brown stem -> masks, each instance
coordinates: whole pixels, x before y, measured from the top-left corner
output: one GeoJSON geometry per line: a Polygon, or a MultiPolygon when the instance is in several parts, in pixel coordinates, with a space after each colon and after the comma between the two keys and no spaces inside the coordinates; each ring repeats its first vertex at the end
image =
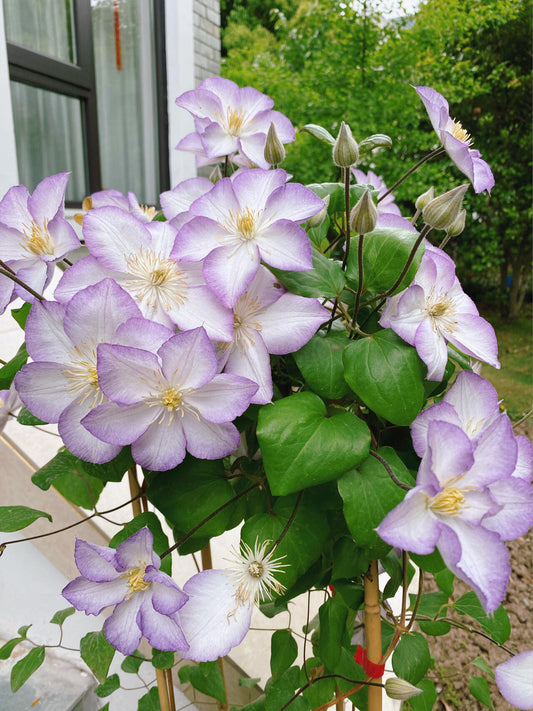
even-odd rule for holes
{"type": "Polygon", "coordinates": [[[165,672],[168,692],[170,704],[170,711],[176,711],[176,705],[174,692],[174,688],[172,678],[172,669],[166,669],[165,672]]]}
{"type": "Polygon", "coordinates": [[[170,707],[169,700],[167,684],[166,678],[164,670],[158,669],[156,668],[155,670],[161,711],[170,711],[170,707]]]}
{"type": "Polygon", "coordinates": [[[211,549],[209,541],[201,550],[201,554],[202,570],[212,569],[213,565],[212,564],[212,556],[211,549]]]}
{"type": "Polygon", "coordinates": [[[224,702],[219,702],[218,707],[219,705],[219,711],[227,711],[228,707],[227,688],[223,658],[219,657],[217,661],[221,674],[223,682],[224,692],[224,702]]]}
{"type": "Polygon", "coordinates": [[[392,469],[386,460],[379,455],[374,450],[370,450],[369,454],[375,458],[383,465],[387,472],[389,476],[396,485],[403,489],[407,491],[411,490],[413,487],[407,485],[402,482],[397,478],[392,469]]]}
{"type": "Polygon", "coordinates": [[[142,494],[138,481],[137,476],[136,464],[128,469],[128,480],[130,491],[132,498],[132,506],[133,516],[136,517],[142,513],[140,498],[142,494]]]}
{"type": "MultiPolygon", "coordinates": [[[[364,592],[365,600],[364,604],[366,645],[367,657],[370,662],[380,663],[382,656],[381,623],[381,612],[379,594],[378,561],[372,561],[368,570],[364,577],[364,592]]],[[[381,711],[382,707],[382,694],[381,687],[370,686],[368,690],[368,711],[381,711]]],[[[381,679],[375,679],[380,684],[381,679]]]]}
{"type": "Polygon", "coordinates": [[[34,290],[28,285],[19,278],[15,274],[11,268],[6,264],[0,260],[0,274],[4,275],[16,283],[21,286],[32,295],[36,298],[40,300],[45,300],[44,296],[34,290]]]}

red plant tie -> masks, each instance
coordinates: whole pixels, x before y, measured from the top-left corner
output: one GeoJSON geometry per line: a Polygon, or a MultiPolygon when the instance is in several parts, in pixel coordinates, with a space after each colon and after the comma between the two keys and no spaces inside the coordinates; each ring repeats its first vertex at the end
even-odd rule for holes
{"type": "Polygon", "coordinates": [[[368,661],[366,649],[358,645],[354,658],[355,662],[363,668],[368,677],[377,679],[383,676],[385,668],[385,664],[380,664],[368,661]]]}
{"type": "Polygon", "coordinates": [[[116,66],[118,72],[122,69],[121,41],[120,32],[120,23],[119,8],[120,0],[113,0],[114,18],[115,51],[116,61],[116,66]]]}

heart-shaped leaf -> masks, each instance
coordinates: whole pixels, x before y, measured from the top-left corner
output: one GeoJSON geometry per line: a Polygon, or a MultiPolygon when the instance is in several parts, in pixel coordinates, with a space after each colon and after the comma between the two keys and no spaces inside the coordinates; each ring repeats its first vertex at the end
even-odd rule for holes
{"type": "Polygon", "coordinates": [[[370,445],[370,433],[365,423],[352,413],[346,411],[328,418],[324,403],[319,397],[309,392],[302,392],[263,407],[259,413],[257,433],[267,477],[273,494],[281,496],[334,479],[366,458],[370,445]]]}

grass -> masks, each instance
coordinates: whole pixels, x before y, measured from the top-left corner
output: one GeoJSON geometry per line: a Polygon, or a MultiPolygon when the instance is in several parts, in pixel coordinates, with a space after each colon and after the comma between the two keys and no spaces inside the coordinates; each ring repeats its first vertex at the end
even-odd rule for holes
{"type": "Polygon", "coordinates": [[[532,311],[531,304],[527,304],[523,309],[521,317],[512,323],[505,321],[495,312],[481,312],[483,316],[492,324],[495,329],[498,341],[501,370],[497,370],[484,364],[481,375],[491,382],[496,389],[511,419],[515,420],[520,418],[533,408],[533,389],[532,346],[533,342],[532,327],[532,311]]]}

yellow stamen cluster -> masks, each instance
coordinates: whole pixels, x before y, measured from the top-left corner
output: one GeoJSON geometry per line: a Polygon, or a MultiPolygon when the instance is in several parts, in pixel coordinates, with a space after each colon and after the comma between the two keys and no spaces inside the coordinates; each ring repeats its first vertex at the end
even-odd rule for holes
{"type": "Polygon", "coordinates": [[[171,412],[178,409],[181,404],[183,396],[181,392],[172,387],[171,387],[162,393],[161,398],[161,403],[167,410],[171,412]]]}
{"type": "Polygon", "coordinates": [[[145,590],[150,586],[150,582],[144,580],[146,565],[140,563],[139,567],[129,569],[126,573],[127,579],[128,577],[127,586],[130,591],[128,599],[132,597],[137,592],[145,590]]]}
{"type": "Polygon", "coordinates": [[[246,119],[246,113],[241,109],[236,109],[228,107],[226,114],[226,120],[225,122],[227,131],[231,136],[235,137],[239,136],[243,125],[246,119]]]}
{"type": "Polygon", "coordinates": [[[32,222],[30,227],[23,225],[23,233],[26,238],[26,242],[24,248],[31,253],[38,256],[43,255],[54,256],[54,246],[47,228],[48,220],[45,218],[42,226],[32,222]]]}
{"type": "Polygon", "coordinates": [[[462,126],[460,122],[450,118],[450,122],[447,128],[449,131],[455,138],[468,145],[470,145],[472,139],[470,135],[462,126]]]}
{"type": "Polygon", "coordinates": [[[70,392],[75,393],[78,399],[79,404],[83,404],[90,397],[91,409],[95,407],[103,402],[104,396],[99,386],[96,364],[96,345],[91,346],[84,343],[82,347],[77,347],[74,359],[64,368],[63,373],[69,382],[66,389],[70,392]]]}
{"type": "Polygon", "coordinates": [[[449,516],[456,516],[460,515],[466,503],[466,500],[461,490],[454,486],[446,487],[445,488],[429,500],[429,508],[436,513],[438,513],[449,516]]]}
{"type": "Polygon", "coordinates": [[[187,285],[187,279],[185,275],[179,268],[177,263],[152,251],[140,249],[139,252],[129,255],[126,261],[128,272],[130,276],[127,282],[127,288],[138,301],[143,302],[150,307],[155,308],[160,300],[164,309],[168,311],[173,304],[182,305],[185,300],[187,285]]]}

